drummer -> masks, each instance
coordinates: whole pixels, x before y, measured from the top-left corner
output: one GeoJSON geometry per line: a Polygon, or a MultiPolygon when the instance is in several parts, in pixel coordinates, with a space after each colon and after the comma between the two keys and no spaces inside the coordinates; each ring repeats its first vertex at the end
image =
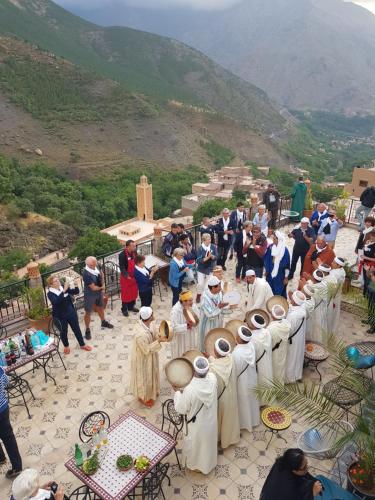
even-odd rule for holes
{"type": "Polygon", "coordinates": [[[140,308],[140,317],[139,321],[135,326],[135,333],[133,339],[131,358],[131,374],[130,389],[134,396],[137,397],[140,403],[148,407],[152,407],[160,392],[159,356],[158,352],[161,348],[161,343],[167,340],[163,338],[158,339],[157,332],[154,321],[153,311],[151,307],[144,307],[140,308]]]}
{"type": "Polygon", "coordinates": [[[223,326],[223,311],[234,307],[228,304],[223,302],[223,294],[221,288],[221,280],[215,276],[211,276],[208,281],[208,289],[204,291],[200,314],[199,343],[199,350],[204,351],[204,340],[206,335],[211,329],[218,328],[223,326]]]}
{"type": "Polygon", "coordinates": [[[177,357],[181,357],[183,353],[189,350],[196,349],[197,345],[197,326],[199,322],[199,309],[193,302],[193,293],[189,290],[185,290],[180,293],[178,302],[171,308],[171,325],[174,335],[171,344],[172,359],[177,357]]]}

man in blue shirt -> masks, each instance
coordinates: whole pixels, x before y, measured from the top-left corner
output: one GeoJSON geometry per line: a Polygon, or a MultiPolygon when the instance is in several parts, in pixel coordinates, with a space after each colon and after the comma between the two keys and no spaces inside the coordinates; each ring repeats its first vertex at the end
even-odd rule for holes
{"type": "MultiPolygon", "coordinates": [[[[6,389],[8,383],[8,379],[2,367],[0,367],[0,439],[4,445],[11,463],[12,468],[6,472],[6,476],[9,480],[15,478],[22,470],[22,461],[10,421],[9,414],[9,407],[6,389]]],[[[0,465],[6,463],[6,457],[0,444],[0,465]]]]}
{"type": "Polygon", "coordinates": [[[334,248],[338,230],[343,226],[343,222],[337,218],[336,214],[331,210],[329,210],[328,217],[323,220],[318,231],[318,235],[323,234],[328,245],[332,248],[334,248]]]}
{"type": "Polygon", "coordinates": [[[309,220],[307,217],[303,217],[300,224],[295,227],[288,235],[290,238],[294,238],[295,241],[293,249],[292,261],[288,278],[289,281],[293,279],[297,264],[300,258],[301,260],[301,273],[302,271],[305,257],[315,239],[315,232],[313,228],[309,225],[309,220]]]}
{"type": "Polygon", "coordinates": [[[317,209],[312,213],[311,219],[310,217],[310,222],[315,231],[317,235],[320,228],[322,221],[328,217],[328,213],[326,205],[324,203],[320,203],[317,205],[317,209]]]}

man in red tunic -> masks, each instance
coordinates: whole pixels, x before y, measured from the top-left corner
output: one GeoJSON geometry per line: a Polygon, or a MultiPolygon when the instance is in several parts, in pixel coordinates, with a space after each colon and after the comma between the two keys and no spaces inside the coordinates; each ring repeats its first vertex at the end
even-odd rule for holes
{"type": "Polygon", "coordinates": [[[128,311],[139,312],[139,310],[134,306],[138,295],[138,290],[137,283],[134,276],[136,251],[136,243],[132,240],[126,241],[124,250],[119,255],[120,280],[122,307],[121,309],[124,316],[129,316],[128,311]]]}
{"type": "Polygon", "coordinates": [[[303,272],[310,276],[319,266],[321,264],[326,264],[330,266],[335,257],[335,254],[331,247],[326,243],[324,235],[319,235],[316,240],[316,243],[311,246],[305,257],[304,261],[303,272]]]}

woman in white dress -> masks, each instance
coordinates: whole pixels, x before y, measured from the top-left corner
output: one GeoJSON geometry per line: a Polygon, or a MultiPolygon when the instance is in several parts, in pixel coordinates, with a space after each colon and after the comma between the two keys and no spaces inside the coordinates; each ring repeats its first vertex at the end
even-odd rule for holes
{"type": "Polygon", "coordinates": [[[179,296],[179,301],[171,308],[171,325],[174,335],[171,344],[171,348],[172,358],[181,357],[186,351],[198,348],[197,347],[197,327],[199,320],[199,309],[193,302],[193,295],[191,291],[182,291],[179,296]]]}

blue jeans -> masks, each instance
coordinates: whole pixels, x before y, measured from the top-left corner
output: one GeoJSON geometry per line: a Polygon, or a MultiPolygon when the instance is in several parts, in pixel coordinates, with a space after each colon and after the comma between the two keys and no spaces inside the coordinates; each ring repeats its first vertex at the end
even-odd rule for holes
{"type": "Polygon", "coordinates": [[[372,210],[372,208],[366,207],[361,204],[356,210],[355,214],[355,218],[359,221],[360,227],[362,229],[364,229],[364,219],[369,215],[372,210]]]}

